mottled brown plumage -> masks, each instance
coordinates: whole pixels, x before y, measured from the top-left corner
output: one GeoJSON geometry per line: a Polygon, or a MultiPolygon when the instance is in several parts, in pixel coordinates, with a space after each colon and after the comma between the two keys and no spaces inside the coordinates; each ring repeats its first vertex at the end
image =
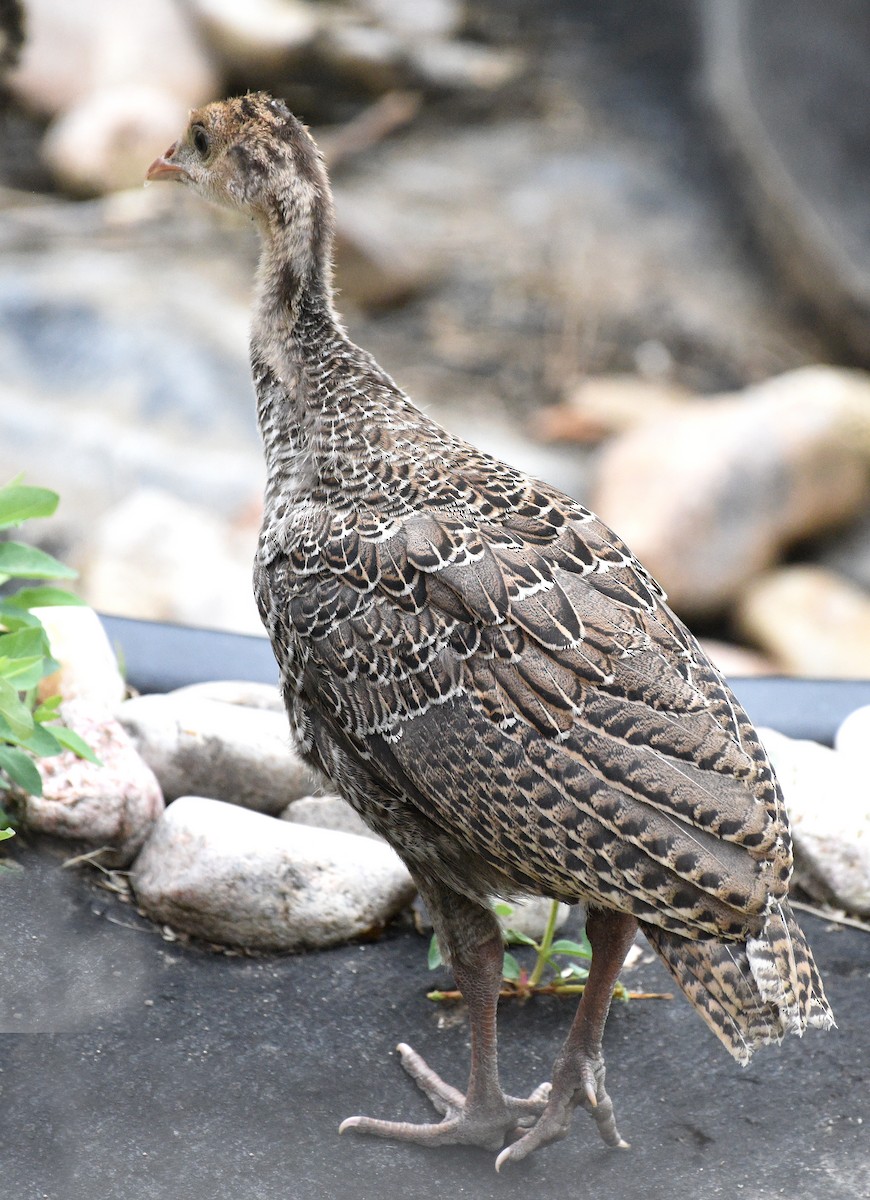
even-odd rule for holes
{"type": "Polygon", "coordinates": [[[404,859],[417,882],[471,1011],[473,1068],[465,1096],[445,1084],[406,1046],[402,1062],[444,1116],[438,1124],[416,1126],[359,1117],[345,1123],[361,1131],[425,1142],[470,1141],[495,1148],[520,1131],[497,1161],[515,1160],[566,1132],[574,1106],[588,1108],[608,1144],[621,1145],[604,1083],[601,1037],[614,981],[638,923],[698,1012],[735,1057],[745,1063],[758,1045],[833,1022],[812,957],[787,902],[792,853],[781,794],[757,735],[725,682],[666,604],[660,588],[613,533],[576,501],[469,446],[420,413],[370,356],[350,342],[333,309],[331,282],[332,200],[323,164],[308,133],[280,102],[258,93],[194,111],[187,134],[148,172],[151,178],[175,177],[217,201],[252,214],[264,239],[250,352],[269,479],[254,578],[258,603],[280,667],[284,696],[298,746],[404,859]],[[530,893],[587,904],[594,957],[585,997],[554,1071],[552,1086],[524,1100],[503,1096],[497,1079],[495,1021],[502,946],[489,899],[530,893]]]}

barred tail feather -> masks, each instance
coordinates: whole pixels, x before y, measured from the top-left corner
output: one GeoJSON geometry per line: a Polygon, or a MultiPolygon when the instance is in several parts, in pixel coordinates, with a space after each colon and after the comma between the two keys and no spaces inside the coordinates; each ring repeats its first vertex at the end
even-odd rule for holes
{"type": "Polygon", "coordinates": [[[710,938],[691,940],[648,924],[641,925],[646,936],[694,1007],[738,1062],[746,1066],[758,1046],[781,1041],[786,1033],[802,1035],[807,1026],[829,1028],[835,1023],[808,945],[786,901],[772,908],[758,936],[744,943],[716,941],[710,938]]]}

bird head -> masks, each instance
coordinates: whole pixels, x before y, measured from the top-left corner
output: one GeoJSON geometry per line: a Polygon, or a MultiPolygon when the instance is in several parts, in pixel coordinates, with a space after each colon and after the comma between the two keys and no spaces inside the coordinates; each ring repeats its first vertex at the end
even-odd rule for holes
{"type": "Polygon", "coordinates": [[[261,92],[209,104],[192,112],[184,135],[150,165],[146,175],[147,181],[166,180],[184,183],[212,202],[246,211],[261,222],[285,224],[310,218],[319,208],[327,218],[332,209],[329,187],[321,155],[304,125],[290,112],[284,102],[261,92]]]}

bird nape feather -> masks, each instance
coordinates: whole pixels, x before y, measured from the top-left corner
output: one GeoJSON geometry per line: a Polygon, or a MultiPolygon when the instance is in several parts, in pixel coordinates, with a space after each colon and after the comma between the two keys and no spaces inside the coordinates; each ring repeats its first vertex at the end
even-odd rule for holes
{"type": "Polygon", "coordinates": [[[615,534],[575,500],[470,446],[421,413],[373,359],[350,341],[332,305],[332,195],[321,156],[307,131],[281,101],[260,92],[195,109],[184,136],[150,167],[148,179],[174,179],[255,219],[262,241],[250,356],[267,469],[263,522],[255,564],[256,598],[277,659],[290,723],[300,750],[408,864],[467,1003],[473,1032],[471,1074],[465,1096],[445,1083],[408,1047],[401,1047],[402,1062],[442,1115],[429,1125],[352,1116],[341,1128],[429,1144],[469,1142],[501,1150],[498,1167],[566,1134],[574,1107],[586,1107],[608,1145],[622,1146],[605,1085],[601,1041],[615,979],[639,925],[696,1010],[740,1063],[761,1044],[834,1023],[810,950],[788,904],[792,849],[781,792],[758,735],[722,677],[666,603],[661,589],[615,534]],[[588,984],[550,1082],[525,1099],[504,1095],[498,1080],[495,1025],[503,946],[490,899],[529,894],[585,903],[593,955],[588,984]]]}

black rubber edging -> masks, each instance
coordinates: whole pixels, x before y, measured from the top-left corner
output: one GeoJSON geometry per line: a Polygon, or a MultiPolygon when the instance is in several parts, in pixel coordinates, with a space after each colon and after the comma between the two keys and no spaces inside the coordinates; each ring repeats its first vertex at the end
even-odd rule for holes
{"type": "MultiPolygon", "coordinates": [[[[128,681],[139,693],[163,692],[192,683],[230,679],[277,684],[278,673],[267,638],[255,636],[105,615],[100,618],[123,663],[128,681]]],[[[770,726],[794,738],[805,738],[830,744],[838,725],[856,708],[870,704],[870,680],[824,680],[771,677],[741,677],[728,680],[755,725],[770,726]]]]}

